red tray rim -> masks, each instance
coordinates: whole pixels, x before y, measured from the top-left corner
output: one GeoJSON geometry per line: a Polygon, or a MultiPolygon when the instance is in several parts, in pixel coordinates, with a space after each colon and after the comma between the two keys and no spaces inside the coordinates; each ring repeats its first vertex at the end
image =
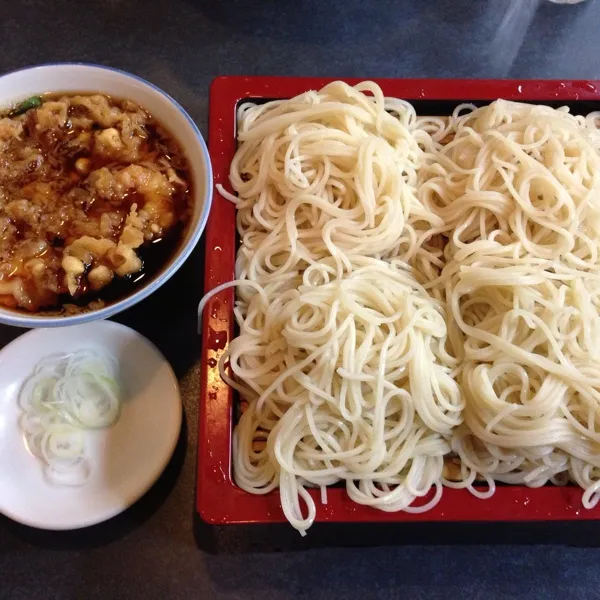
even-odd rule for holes
{"type": "MultiPolygon", "coordinates": [[[[234,320],[232,311],[234,291],[230,289],[210,299],[204,311],[201,330],[202,337],[196,502],[196,509],[203,521],[213,525],[285,522],[277,491],[264,495],[252,495],[233,484],[231,472],[232,391],[220,378],[217,364],[233,333],[234,320]]],[[[228,185],[229,166],[235,152],[235,112],[238,102],[245,98],[287,98],[312,89],[318,89],[337,78],[226,76],[213,79],[210,91],[208,142],[214,177],[213,203],[205,234],[205,292],[233,278],[236,240],[235,207],[219,195],[215,185],[228,185]]],[[[318,504],[316,522],[389,522],[548,521],[591,520],[600,518],[600,506],[589,511],[581,505],[582,491],[575,486],[531,489],[523,486],[500,486],[489,500],[478,499],[465,490],[446,489],[439,504],[425,513],[388,513],[353,503],[342,488],[329,489],[327,505],[318,504]]],[[[517,100],[555,101],[600,100],[600,81],[538,80],[413,79],[373,79],[387,95],[412,100],[492,100],[498,98],[517,100]]],[[[338,78],[350,84],[355,84],[365,79],[338,78]]],[[[318,491],[314,495],[318,502],[318,491]]]]}

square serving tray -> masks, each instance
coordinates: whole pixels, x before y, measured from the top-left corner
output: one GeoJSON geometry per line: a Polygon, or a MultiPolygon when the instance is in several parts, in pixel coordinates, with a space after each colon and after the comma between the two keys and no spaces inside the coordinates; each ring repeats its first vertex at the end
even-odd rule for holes
{"type": "MultiPolygon", "coordinates": [[[[233,335],[235,323],[233,313],[234,290],[229,289],[212,298],[205,309],[202,321],[202,340],[196,508],[204,523],[215,525],[285,522],[277,491],[266,495],[253,495],[237,487],[232,478],[231,446],[235,396],[219,375],[218,362],[233,335]]],[[[322,506],[318,501],[319,490],[311,491],[318,503],[316,522],[346,523],[459,522],[571,521],[600,519],[600,506],[590,511],[581,506],[582,491],[577,486],[530,488],[519,486],[498,486],[495,494],[488,500],[477,499],[466,490],[445,489],[441,501],[432,509],[424,513],[410,514],[405,512],[389,513],[355,504],[348,498],[344,486],[328,489],[328,503],[322,506]]],[[[413,102],[419,114],[446,115],[460,102],[484,103],[498,98],[558,105],[568,104],[573,111],[583,114],[600,108],[600,81],[476,80],[405,80],[375,79],[385,94],[413,102]]],[[[289,98],[311,89],[318,89],[335,79],[268,77],[219,77],[213,81],[210,93],[209,124],[209,148],[214,174],[214,185],[222,184],[228,189],[229,166],[236,149],[236,109],[240,101],[289,98]]],[[[237,240],[234,205],[221,197],[215,187],[212,209],[206,231],[205,292],[233,279],[237,240]]],[[[362,80],[342,79],[352,85],[362,80]]]]}

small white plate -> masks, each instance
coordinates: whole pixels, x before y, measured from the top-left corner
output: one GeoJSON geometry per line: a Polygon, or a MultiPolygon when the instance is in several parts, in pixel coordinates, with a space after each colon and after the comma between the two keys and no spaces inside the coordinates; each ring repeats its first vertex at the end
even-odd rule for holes
{"type": "Polygon", "coordinates": [[[75,529],[92,525],[111,518],[126,509],[143,495],[158,478],[168,463],[176,446],[181,426],[182,410],[177,380],[169,363],[154,345],[136,331],[114,322],[98,321],[92,323],[56,329],[31,330],[0,350],[0,512],[14,520],[33,527],[55,530],[75,529]],[[120,363],[121,379],[125,393],[122,412],[117,423],[109,429],[86,432],[86,455],[92,466],[90,479],[81,487],[56,486],[46,481],[40,460],[28,453],[18,423],[20,411],[17,400],[21,385],[41,359],[52,354],[75,351],[84,348],[96,348],[116,357],[120,363]]]}

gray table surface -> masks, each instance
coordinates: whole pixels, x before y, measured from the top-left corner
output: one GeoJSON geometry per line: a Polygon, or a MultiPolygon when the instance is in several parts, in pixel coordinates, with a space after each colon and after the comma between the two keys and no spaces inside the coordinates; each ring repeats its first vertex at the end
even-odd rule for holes
{"type": "MultiPolygon", "coordinates": [[[[52,61],[86,61],[119,67],[149,79],[178,99],[206,132],[209,85],[214,76],[228,74],[254,74],[377,77],[455,77],[600,78],[600,0],[590,0],[579,6],[556,6],[544,0],[278,0],[105,0],[93,3],[64,0],[4,1],[0,6],[0,72],[52,61]]],[[[40,534],[0,517],[0,599],[111,598],[228,598],[420,598],[600,598],[600,550],[563,545],[401,546],[358,549],[310,549],[300,552],[238,554],[225,551],[212,555],[199,548],[192,531],[197,427],[199,341],[195,334],[195,307],[202,293],[202,250],[200,246],[181,272],[157,294],[119,318],[155,341],[172,363],[180,379],[187,423],[178,451],[165,476],[148,496],[119,518],[79,535],[40,534]]],[[[0,326],[0,346],[23,332],[0,326]]],[[[544,528],[538,528],[530,541],[545,542],[544,528]]],[[[412,531],[411,542],[419,542],[418,532],[412,531]]],[[[583,542],[600,545],[595,538],[583,542]]]]}

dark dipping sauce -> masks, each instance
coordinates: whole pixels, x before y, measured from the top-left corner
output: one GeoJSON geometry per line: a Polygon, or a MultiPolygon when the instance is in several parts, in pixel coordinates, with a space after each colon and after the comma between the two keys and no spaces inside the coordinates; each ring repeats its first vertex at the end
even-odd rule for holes
{"type": "Polygon", "coordinates": [[[186,233],[193,209],[193,186],[189,164],[173,136],[144,109],[130,100],[121,100],[98,94],[65,94],[55,93],[28,100],[0,118],[0,307],[48,316],[72,314],[100,308],[129,296],[157,276],[176,254],[186,233]]]}

